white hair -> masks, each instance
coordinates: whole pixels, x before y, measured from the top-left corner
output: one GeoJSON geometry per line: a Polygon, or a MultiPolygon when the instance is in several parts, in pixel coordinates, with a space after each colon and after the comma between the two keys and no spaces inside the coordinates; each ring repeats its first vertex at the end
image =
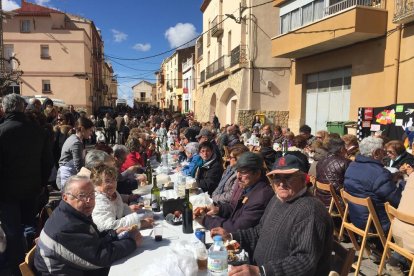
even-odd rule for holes
{"type": "Polygon", "coordinates": [[[360,154],[367,157],[372,157],[372,155],[375,150],[383,148],[383,139],[376,137],[370,136],[365,138],[360,142],[359,146],[360,154]]]}
{"type": "Polygon", "coordinates": [[[69,177],[62,189],[62,194],[65,194],[71,192],[72,187],[74,183],[81,182],[91,182],[90,178],[86,177],[88,176],[75,175],[70,177],[69,177]]]}

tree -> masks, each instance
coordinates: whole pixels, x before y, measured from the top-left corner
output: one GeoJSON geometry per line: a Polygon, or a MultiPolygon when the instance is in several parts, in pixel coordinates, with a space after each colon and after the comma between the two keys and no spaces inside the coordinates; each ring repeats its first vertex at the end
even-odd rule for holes
{"type": "Polygon", "coordinates": [[[3,70],[2,71],[4,72],[0,72],[0,96],[1,96],[5,95],[9,86],[14,83],[18,83],[20,82],[20,78],[23,74],[23,71],[19,69],[20,64],[19,60],[15,57],[14,56],[9,58],[4,58],[0,57],[0,62],[4,64],[6,63],[6,62],[11,64],[11,63],[15,62],[17,64],[17,68],[11,69],[12,70],[8,70],[3,66],[2,65],[3,70]]]}

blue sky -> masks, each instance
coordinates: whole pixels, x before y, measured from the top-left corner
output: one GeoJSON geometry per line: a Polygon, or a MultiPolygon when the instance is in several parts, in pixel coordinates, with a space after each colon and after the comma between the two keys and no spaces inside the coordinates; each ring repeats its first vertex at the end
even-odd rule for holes
{"type": "MultiPolygon", "coordinates": [[[[200,10],[202,0],[120,0],[116,1],[108,0],[25,0],[66,12],[82,16],[94,21],[95,25],[101,30],[105,47],[105,53],[108,57],[139,58],[155,55],[174,48],[192,39],[202,32],[202,14],[200,10]]],[[[112,64],[119,83],[118,89],[119,97],[132,100],[131,87],[143,79],[155,83],[154,71],[160,66],[162,59],[174,53],[171,52],[160,57],[136,61],[128,61],[116,59],[109,60],[112,64]],[[128,66],[137,70],[127,68],[128,66]]],[[[2,0],[4,10],[18,8],[21,4],[21,0],[2,0]]]]}

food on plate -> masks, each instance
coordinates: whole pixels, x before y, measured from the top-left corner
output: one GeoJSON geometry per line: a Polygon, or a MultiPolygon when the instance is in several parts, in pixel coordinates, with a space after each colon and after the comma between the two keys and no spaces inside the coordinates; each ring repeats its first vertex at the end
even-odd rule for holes
{"type": "Polygon", "coordinates": [[[175,217],[178,218],[181,216],[181,211],[175,211],[174,214],[175,217]]]}
{"type": "Polygon", "coordinates": [[[208,212],[208,208],[206,207],[197,207],[194,211],[194,213],[193,211],[195,217],[203,216],[204,215],[208,212]]]}
{"type": "Polygon", "coordinates": [[[230,241],[226,241],[224,244],[225,248],[226,246],[227,251],[238,251],[240,247],[240,245],[236,240],[232,240],[230,241]]]}

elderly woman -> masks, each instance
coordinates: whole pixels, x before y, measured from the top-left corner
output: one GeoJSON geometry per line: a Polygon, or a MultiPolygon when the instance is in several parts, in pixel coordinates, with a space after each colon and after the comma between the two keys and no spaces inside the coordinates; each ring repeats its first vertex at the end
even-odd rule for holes
{"type": "Polygon", "coordinates": [[[84,139],[88,139],[91,135],[94,124],[88,119],[81,116],[77,121],[75,125],[75,129],[76,133],[67,138],[62,147],[61,154],[59,161],[59,168],[56,181],[60,189],[69,177],[78,173],[84,164],[84,157],[83,152],[84,148],[83,141],[84,139]]]}
{"type": "Polygon", "coordinates": [[[184,175],[190,176],[194,178],[195,176],[196,171],[202,164],[202,160],[198,153],[198,149],[199,145],[197,142],[189,142],[185,147],[185,153],[187,157],[187,160],[188,164],[182,167],[181,170],[184,175]]]}
{"type": "MultiPolygon", "coordinates": [[[[388,201],[393,207],[398,207],[401,197],[402,185],[397,186],[393,181],[391,173],[385,168],[382,163],[385,153],[383,149],[383,139],[375,137],[367,137],[360,142],[360,154],[356,157],[355,161],[350,164],[345,174],[344,187],[347,192],[356,197],[364,198],[370,197],[374,205],[380,222],[385,233],[389,230],[390,223],[384,208],[384,203],[388,201]]],[[[351,222],[360,229],[364,229],[368,216],[368,210],[363,207],[354,205],[349,203],[349,213],[351,222]]]]}
{"type": "Polygon", "coordinates": [[[116,229],[120,227],[128,227],[136,224],[141,228],[151,227],[153,220],[148,218],[144,219],[143,216],[136,213],[142,206],[134,205],[129,206],[123,202],[121,195],[116,191],[117,185],[117,177],[118,173],[116,169],[113,167],[102,164],[97,166],[92,170],[91,179],[95,187],[96,203],[92,215],[92,219],[100,231],[112,229],[116,229]]]}
{"type": "Polygon", "coordinates": [[[397,140],[393,140],[385,144],[385,147],[387,155],[390,159],[388,166],[391,167],[398,169],[404,164],[410,161],[414,160],[414,157],[406,151],[406,149],[402,141],[397,140]]]}
{"type": "Polygon", "coordinates": [[[233,194],[234,190],[233,188],[236,182],[237,174],[235,166],[240,155],[245,152],[250,151],[245,145],[241,144],[237,144],[230,149],[229,156],[229,165],[224,172],[222,176],[218,186],[214,191],[212,195],[212,198],[214,202],[230,203],[230,200],[233,194]]]}
{"type": "MultiPolygon", "coordinates": [[[[345,172],[349,166],[350,160],[345,158],[346,149],[345,148],[345,142],[339,138],[330,138],[327,142],[326,146],[328,151],[327,156],[318,162],[316,168],[316,178],[319,182],[332,184],[338,196],[343,186],[345,172]]],[[[321,190],[317,188],[316,192],[316,196],[324,203],[326,207],[329,207],[331,200],[331,194],[321,190]]]]}

